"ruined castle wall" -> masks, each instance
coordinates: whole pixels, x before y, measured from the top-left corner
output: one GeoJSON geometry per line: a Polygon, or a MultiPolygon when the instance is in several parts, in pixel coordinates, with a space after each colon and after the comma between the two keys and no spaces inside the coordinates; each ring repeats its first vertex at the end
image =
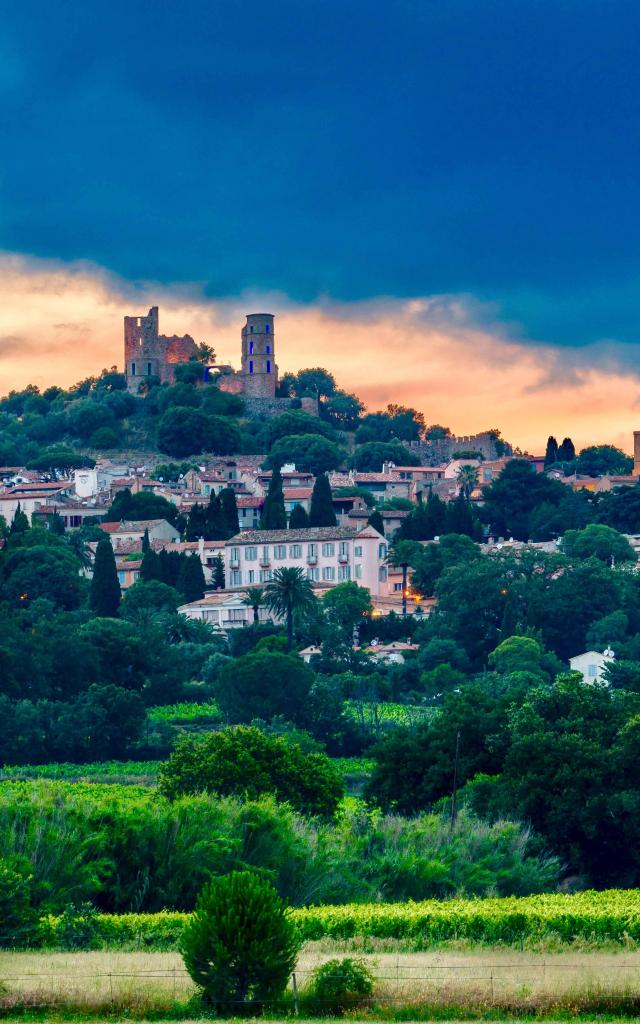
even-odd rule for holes
{"type": "Polygon", "coordinates": [[[409,446],[419,457],[423,465],[438,465],[450,461],[455,453],[470,450],[479,451],[485,459],[490,460],[496,458],[498,454],[493,436],[486,431],[475,435],[454,436],[438,439],[409,442],[409,446]]]}

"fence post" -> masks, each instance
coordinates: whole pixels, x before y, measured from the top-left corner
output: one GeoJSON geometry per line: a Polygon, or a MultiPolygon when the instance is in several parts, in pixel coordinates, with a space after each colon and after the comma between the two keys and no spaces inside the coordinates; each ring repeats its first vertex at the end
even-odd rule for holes
{"type": "Polygon", "coordinates": [[[297,981],[295,971],[292,975],[292,986],[294,1001],[294,1011],[295,1015],[298,1015],[298,998],[297,981]]]}

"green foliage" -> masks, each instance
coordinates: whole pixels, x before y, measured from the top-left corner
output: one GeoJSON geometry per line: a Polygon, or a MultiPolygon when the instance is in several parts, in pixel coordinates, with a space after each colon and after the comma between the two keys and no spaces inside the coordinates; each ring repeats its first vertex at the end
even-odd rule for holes
{"type": "Polygon", "coordinates": [[[262,530],[279,530],[286,529],[287,523],[284,501],[282,478],[279,464],[275,465],[272,471],[268,489],[265,499],[260,524],[262,530]]]}
{"type": "Polygon", "coordinates": [[[29,866],[25,858],[14,857],[0,857],[0,948],[15,948],[28,944],[33,937],[35,918],[31,903],[31,877],[28,870],[29,866]]]}
{"type": "Polygon", "coordinates": [[[109,509],[103,518],[105,522],[134,521],[145,521],[155,519],[164,519],[174,525],[177,517],[177,506],[161,496],[145,491],[134,494],[126,487],[124,490],[118,493],[109,509]]]}
{"type": "Polygon", "coordinates": [[[345,451],[331,440],[316,433],[306,433],[283,436],[273,443],[266,461],[266,465],[273,468],[292,461],[301,472],[310,472],[316,474],[324,473],[339,467],[345,459],[345,451]]]}
{"type": "Polygon", "coordinates": [[[420,465],[419,457],[410,449],[397,442],[385,442],[373,441],[357,445],[352,460],[352,465],[358,472],[381,472],[383,463],[390,462],[399,465],[420,465]]]}
{"type": "Polygon", "coordinates": [[[333,508],[331,488],[327,477],[325,473],[320,473],[315,480],[311,498],[309,518],[309,526],[317,527],[336,526],[336,516],[333,508]]]}
{"type": "Polygon", "coordinates": [[[295,504],[289,516],[289,528],[293,530],[296,529],[307,529],[309,526],[309,518],[307,513],[303,506],[299,504],[295,504]]]}
{"type": "Polygon", "coordinates": [[[295,965],[301,944],[289,912],[271,884],[249,872],[234,872],[224,877],[215,879],[205,887],[199,897],[194,914],[181,935],[180,949],[189,973],[202,990],[205,1000],[219,1012],[236,1014],[248,1010],[256,1013],[282,995],[295,965]]]}
{"type": "Polygon", "coordinates": [[[121,594],[113,549],[108,537],[103,540],[99,541],[96,550],[91,583],[90,602],[92,612],[98,616],[112,617],[118,614],[121,598],[121,594]]]}
{"type": "Polygon", "coordinates": [[[600,445],[585,448],[581,450],[575,464],[576,473],[583,475],[597,477],[609,474],[614,475],[625,475],[631,473],[633,469],[633,458],[627,455],[620,449],[610,445],[600,445]]]}
{"type": "Polygon", "coordinates": [[[204,596],[205,586],[205,580],[201,560],[196,552],[183,558],[177,583],[177,587],[186,603],[199,600],[204,596]]]}
{"type": "Polygon", "coordinates": [[[283,714],[295,722],[303,721],[305,705],[314,677],[313,671],[295,654],[287,654],[270,651],[256,651],[236,658],[225,665],[214,685],[215,695],[224,716],[231,722],[247,722],[254,718],[269,720],[275,715],[283,714]]]}
{"type": "Polygon", "coordinates": [[[561,544],[562,551],[570,558],[586,559],[594,557],[603,562],[609,564],[628,561],[635,562],[637,558],[635,551],[624,536],[609,526],[591,523],[582,530],[569,530],[564,534],[561,544]]]}
{"type": "Polygon", "coordinates": [[[515,459],[507,463],[499,477],[490,484],[483,492],[484,505],[483,510],[483,518],[490,526],[495,535],[523,540],[528,540],[531,530],[531,516],[535,508],[545,502],[557,506],[566,493],[565,485],[542,474],[537,474],[530,462],[519,459],[515,459]]]}
{"type": "Polygon", "coordinates": [[[56,922],[56,939],[61,948],[68,950],[83,950],[97,948],[99,944],[98,927],[97,921],[98,917],[97,911],[89,901],[84,901],[78,904],[72,902],[66,905],[62,913],[56,922]]]}
{"type": "Polygon", "coordinates": [[[269,611],[279,618],[285,618],[289,649],[293,647],[294,616],[303,617],[311,613],[315,609],[316,599],[309,581],[301,568],[289,567],[284,567],[275,570],[265,589],[265,604],[269,611]]]}
{"type": "Polygon", "coordinates": [[[271,736],[254,727],[239,726],[211,734],[201,741],[186,736],[181,739],[160,775],[160,790],[170,799],[203,791],[217,793],[224,796],[235,795],[253,799],[267,793],[273,794],[278,800],[287,802],[304,813],[328,817],[333,815],[343,794],[342,780],[327,757],[321,754],[305,754],[297,744],[290,743],[285,737],[271,736]]]}
{"type": "Polygon", "coordinates": [[[327,1016],[340,1016],[346,1012],[355,1010],[367,1004],[372,995],[374,978],[365,961],[351,958],[330,960],[315,968],[308,988],[304,994],[304,1006],[311,1014],[327,1016]]]}

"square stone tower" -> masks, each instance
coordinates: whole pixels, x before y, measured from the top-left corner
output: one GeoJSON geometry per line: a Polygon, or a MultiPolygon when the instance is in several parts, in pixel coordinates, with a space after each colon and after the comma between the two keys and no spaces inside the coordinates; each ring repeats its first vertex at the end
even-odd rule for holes
{"type": "Polygon", "coordinates": [[[247,314],[247,321],[241,332],[241,375],[243,383],[243,392],[249,397],[274,398],[277,385],[277,370],[275,356],[274,315],[267,313],[247,314]]]}
{"type": "Polygon", "coordinates": [[[640,476],[640,431],[634,431],[634,459],[633,476],[640,476]]]}

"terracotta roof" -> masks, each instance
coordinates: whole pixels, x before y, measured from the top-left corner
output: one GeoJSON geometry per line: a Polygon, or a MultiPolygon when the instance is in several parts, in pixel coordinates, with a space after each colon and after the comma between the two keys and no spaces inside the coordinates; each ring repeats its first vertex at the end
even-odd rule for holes
{"type": "Polygon", "coordinates": [[[264,544],[285,542],[289,543],[340,540],[349,540],[357,538],[371,539],[381,537],[376,531],[371,527],[360,528],[353,526],[338,526],[334,527],[317,527],[294,530],[289,529],[272,531],[268,530],[243,531],[225,542],[227,546],[236,546],[240,544],[264,544]]]}
{"type": "Polygon", "coordinates": [[[262,506],[264,499],[257,497],[252,497],[238,496],[236,499],[237,508],[258,508],[262,506]]]}
{"type": "Polygon", "coordinates": [[[285,500],[294,500],[298,499],[303,500],[312,496],[312,488],[283,488],[283,492],[285,500]]]}
{"type": "Polygon", "coordinates": [[[409,482],[401,480],[396,476],[394,475],[395,471],[394,469],[394,473],[370,472],[372,473],[354,473],[354,479],[357,483],[372,482],[383,482],[400,483],[404,484],[409,482]]]}
{"type": "Polygon", "coordinates": [[[114,523],[110,522],[105,522],[97,525],[108,533],[138,533],[136,532],[144,533],[145,529],[150,529],[167,521],[163,519],[153,519],[145,521],[127,521],[114,523]]]}

